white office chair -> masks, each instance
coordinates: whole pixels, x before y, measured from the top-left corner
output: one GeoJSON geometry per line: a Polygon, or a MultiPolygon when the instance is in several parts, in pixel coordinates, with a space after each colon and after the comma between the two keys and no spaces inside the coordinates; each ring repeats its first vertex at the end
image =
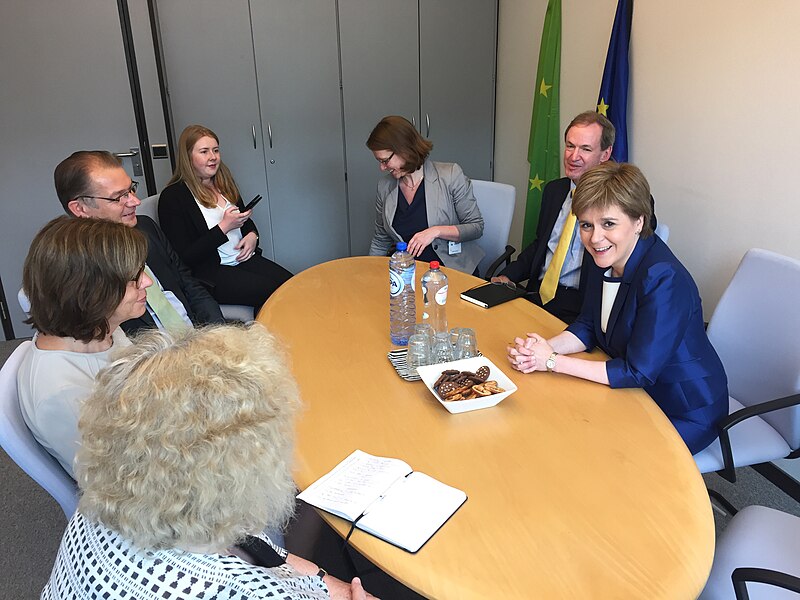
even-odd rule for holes
{"type": "Polygon", "coordinates": [[[56,459],[49,454],[36,440],[25,423],[19,404],[17,389],[17,372],[24,357],[30,350],[32,341],[25,341],[17,347],[2,367],[0,371],[0,444],[12,460],[55,499],[69,520],[75,511],[78,503],[78,489],[74,480],[65,472],[56,459]]]}
{"type": "Polygon", "coordinates": [[[478,266],[479,275],[486,279],[490,279],[498,269],[503,262],[509,263],[515,249],[507,244],[516,200],[516,191],[513,186],[501,183],[478,180],[472,180],[473,191],[484,220],[484,228],[482,237],[477,240],[478,245],[483,249],[485,254],[478,266]]]}
{"type": "Polygon", "coordinates": [[[669,226],[661,222],[659,222],[655,230],[655,234],[659,236],[664,243],[667,243],[670,235],[670,230],[669,226]]]}
{"type": "Polygon", "coordinates": [[[147,197],[141,200],[141,204],[136,208],[137,215],[144,215],[150,217],[157,223],[159,223],[158,212],[158,206],[159,194],[155,194],[147,197]]]}
{"type": "MultiPolygon", "coordinates": [[[[254,320],[254,308],[246,305],[237,305],[221,304],[220,308],[225,319],[247,322],[254,320]]],[[[137,209],[137,214],[144,215],[151,217],[156,223],[160,225],[158,214],[158,207],[159,195],[158,194],[147,197],[141,200],[141,204],[137,209]]]]}
{"type": "Polygon", "coordinates": [[[795,458],[800,456],[800,337],[800,315],[797,304],[800,293],[800,261],[765,250],[751,249],[745,255],[712,315],[707,331],[710,340],[722,360],[728,378],[729,392],[729,416],[720,423],[720,438],[693,457],[701,473],[716,472],[731,482],[735,481],[735,468],[757,464],[781,458],[795,458]]]}
{"type": "Polygon", "coordinates": [[[711,573],[699,600],[754,600],[797,599],[800,592],[800,518],[780,511],[762,506],[748,506],[737,513],[718,538],[711,573]]]}

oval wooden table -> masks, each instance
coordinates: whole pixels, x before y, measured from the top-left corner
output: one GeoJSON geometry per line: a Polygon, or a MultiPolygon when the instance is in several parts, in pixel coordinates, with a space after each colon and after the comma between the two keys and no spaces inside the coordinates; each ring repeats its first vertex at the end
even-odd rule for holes
{"type": "MultiPolygon", "coordinates": [[[[618,390],[552,373],[519,374],[505,360],[505,346],[515,336],[531,330],[549,337],[564,328],[560,321],[522,298],[487,310],[461,300],[458,295],[481,280],[446,268],[449,279],[448,325],[467,326],[476,330],[480,350],[513,380],[520,389],[494,408],[452,415],[437,402],[421,382],[406,382],[397,375],[386,356],[391,347],[388,329],[388,258],[354,257],[317,265],[295,276],[274,293],[257,318],[286,343],[306,407],[297,424],[296,482],[302,490],[357,448],[375,455],[402,458],[415,469],[465,491],[469,500],[415,556],[356,529],[350,543],[390,575],[426,597],[439,599],[538,598],[695,598],[705,585],[713,557],[715,527],[706,488],[687,448],[659,409],[642,390],[618,390]]],[[[323,517],[344,536],[349,524],[322,511],[323,517]]],[[[418,307],[420,277],[426,265],[417,263],[418,307]]]]}

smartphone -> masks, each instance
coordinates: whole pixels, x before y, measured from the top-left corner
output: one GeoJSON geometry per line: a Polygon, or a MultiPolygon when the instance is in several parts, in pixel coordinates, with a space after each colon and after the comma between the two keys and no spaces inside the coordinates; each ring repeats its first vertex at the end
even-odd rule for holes
{"type": "Polygon", "coordinates": [[[262,195],[258,195],[252,199],[244,208],[241,212],[246,212],[250,210],[262,199],[262,195]]]}

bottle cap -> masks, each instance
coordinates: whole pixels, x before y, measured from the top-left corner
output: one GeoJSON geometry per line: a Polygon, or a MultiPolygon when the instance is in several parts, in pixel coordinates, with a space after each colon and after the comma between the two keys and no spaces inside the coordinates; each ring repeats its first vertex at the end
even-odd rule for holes
{"type": "Polygon", "coordinates": [[[396,245],[397,252],[398,251],[406,251],[407,247],[407,243],[405,242],[398,242],[396,245]]]}
{"type": "Polygon", "coordinates": [[[430,268],[433,269],[439,269],[440,267],[440,265],[439,261],[431,261],[430,264],[430,268]]]}

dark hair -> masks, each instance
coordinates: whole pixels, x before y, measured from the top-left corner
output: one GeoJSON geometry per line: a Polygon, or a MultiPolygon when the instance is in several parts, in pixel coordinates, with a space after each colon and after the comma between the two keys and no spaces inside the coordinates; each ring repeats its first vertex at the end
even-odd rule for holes
{"type": "Polygon", "coordinates": [[[572,209],[578,219],[586,210],[594,208],[604,209],[613,206],[619,207],[630,219],[643,218],[641,238],[647,238],[652,232],[651,224],[652,214],[649,184],[639,168],[629,163],[619,163],[608,161],[587,170],[581,177],[573,194],[572,209]]]}
{"type": "Polygon", "coordinates": [[[433,147],[432,143],[421,136],[414,126],[406,118],[399,116],[386,116],[377,124],[370,134],[366,143],[367,147],[372,151],[385,150],[393,152],[403,158],[406,162],[403,170],[410,173],[420,168],[428,157],[433,147]]]}
{"type": "MultiPolygon", "coordinates": [[[[189,125],[181,133],[177,149],[177,163],[172,177],[168,183],[169,185],[182,180],[192,193],[196,200],[208,208],[214,208],[217,204],[217,199],[210,190],[202,185],[192,166],[192,150],[199,139],[203,137],[212,137],[219,145],[219,138],[213,131],[201,125],[189,125]]],[[[213,179],[218,191],[232,203],[236,203],[240,195],[239,190],[230,171],[220,158],[218,170],[213,179]]]]}
{"type": "Polygon", "coordinates": [[[605,150],[613,145],[615,140],[615,128],[612,122],[600,113],[593,111],[586,111],[576,116],[570,123],[566,129],[564,136],[565,140],[570,129],[574,126],[587,126],[592,124],[596,124],[600,125],[602,129],[600,143],[600,149],[605,150]]]}
{"type": "Polygon", "coordinates": [[[30,316],[25,322],[41,333],[61,337],[71,337],[84,342],[104,339],[109,332],[108,320],[123,299],[127,286],[141,271],[147,257],[147,242],[144,234],[135,229],[116,222],[61,216],[47,223],[33,240],[23,266],[23,288],[31,303],[30,316]]]}
{"type": "MultiPolygon", "coordinates": [[[[97,169],[122,167],[121,160],[108,151],[98,150],[90,151],[77,151],[59,163],[54,172],[54,181],[57,195],[66,213],[72,217],[72,213],[68,206],[69,202],[83,196],[90,196],[94,191],[94,182],[92,178],[92,170],[97,169]]],[[[96,204],[93,199],[86,197],[85,202],[94,208],[96,204]]]]}

